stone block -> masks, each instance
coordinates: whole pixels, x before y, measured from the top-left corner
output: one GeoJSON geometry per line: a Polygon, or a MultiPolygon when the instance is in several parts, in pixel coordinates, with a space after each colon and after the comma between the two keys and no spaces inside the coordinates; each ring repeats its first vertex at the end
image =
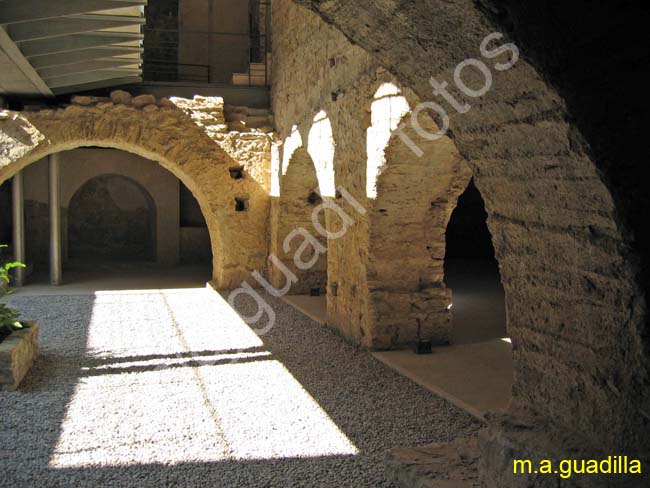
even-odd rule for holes
{"type": "Polygon", "coordinates": [[[137,108],[141,108],[149,105],[156,105],[156,98],[152,95],[146,94],[145,95],[141,95],[134,97],[131,104],[137,108]]]}
{"type": "Polygon", "coordinates": [[[133,98],[131,94],[123,90],[115,90],[110,93],[110,97],[112,101],[116,104],[129,105],[133,98]]]}
{"type": "Polygon", "coordinates": [[[38,336],[39,328],[37,322],[26,322],[27,328],[13,332],[10,336],[0,343],[0,390],[15,391],[19,385],[26,375],[39,353],[39,347],[38,336]]]}

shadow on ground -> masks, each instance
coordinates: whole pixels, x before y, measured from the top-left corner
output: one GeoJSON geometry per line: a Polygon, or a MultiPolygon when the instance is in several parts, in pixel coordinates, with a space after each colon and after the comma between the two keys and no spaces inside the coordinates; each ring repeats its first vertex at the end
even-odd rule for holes
{"type": "MultiPolygon", "coordinates": [[[[125,295],[15,296],[8,299],[28,317],[40,319],[42,355],[18,393],[0,393],[0,485],[16,487],[49,486],[75,486],[364,487],[389,486],[382,463],[386,449],[449,440],[474,433],[480,425],[468,415],[383,366],[364,351],[357,350],[328,329],[313,322],[280,300],[267,297],[279,317],[275,327],[259,341],[241,322],[218,294],[204,289],[178,292],[125,295]],[[310,412],[303,404],[309,399],[318,411],[310,412]]],[[[243,304],[242,312],[249,315],[252,304],[243,304]]]]}

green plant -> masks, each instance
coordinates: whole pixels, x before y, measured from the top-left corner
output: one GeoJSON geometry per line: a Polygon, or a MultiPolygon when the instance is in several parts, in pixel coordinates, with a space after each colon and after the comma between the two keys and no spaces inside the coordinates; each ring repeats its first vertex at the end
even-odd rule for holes
{"type": "MultiPolygon", "coordinates": [[[[0,303],[0,337],[5,336],[13,330],[23,328],[22,324],[17,320],[19,315],[18,312],[12,309],[5,304],[0,303]]],[[[11,293],[8,288],[10,280],[10,270],[19,267],[25,267],[24,263],[16,262],[9,262],[0,264],[0,298],[1,298],[11,293]]],[[[6,248],[6,245],[0,245],[0,248],[6,248]]]]}

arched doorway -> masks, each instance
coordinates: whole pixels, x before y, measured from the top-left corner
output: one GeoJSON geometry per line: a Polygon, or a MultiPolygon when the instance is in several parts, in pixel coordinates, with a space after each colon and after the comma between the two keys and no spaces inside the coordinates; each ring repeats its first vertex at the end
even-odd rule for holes
{"type": "Polygon", "coordinates": [[[68,256],[71,262],[79,261],[95,263],[102,262],[113,262],[154,261],[156,257],[156,208],[152,198],[146,189],[130,178],[119,175],[105,174],[93,178],[84,184],[71,198],[68,210],[68,256]]]}
{"type": "MultiPolygon", "coordinates": [[[[367,132],[368,159],[366,184],[369,210],[368,263],[368,281],[374,284],[369,290],[370,323],[365,337],[369,346],[378,349],[402,347],[425,339],[439,345],[449,343],[453,297],[444,280],[445,230],[456,201],[467,185],[471,177],[469,169],[451,141],[446,138],[421,144],[422,156],[415,155],[393,132],[409,114],[412,106],[398,87],[392,83],[384,83],[377,90],[371,103],[371,124],[367,132]]],[[[433,132],[437,130],[433,121],[428,117],[421,116],[422,125],[433,132]]]]}
{"type": "MultiPolygon", "coordinates": [[[[368,157],[366,186],[369,206],[368,278],[371,307],[371,346],[380,351],[374,353],[379,360],[478,417],[483,418],[487,412],[506,408],[510,402],[513,374],[511,345],[504,341],[506,325],[503,294],[483,200],[473,181],[470,169],[449,138],[444,137],[419,144],[420,154],[414,154],[394,132],[401,127],[406,136],[414,138],[415,129],[401,123],[410,117],[414,101],[393,83],[385,83],[376,91],[371,104],[372,123],[368,130],[368,157]]],[[[439,129],[431,118],[422,114],[418,122],[432,134],[439,129]]]]}
{"type": "MultiPolygon", "coordinates": [[[[648,445],[650,426],[646,410],[650,402],[646,278],[638,264],[648,262],[637,234],[647,235],[646,212],[638,211],[647,200],[642,175],[647,149],[643,139],[629,134],[644,132],[645,126],[636,115],[646,112],[633,96],[629,105],[615,102],[620,96],[620,63],[605,63],[600,49],[593,49],[599,63],[576,63],[582,52],[567,48],[573,38],[585,37],[579,29],[560,29],[550,14],[540,25],[538,15],[523,16],[518,8],[493,11],[468,0],[444,10],[439,2],[422,2],[423,9],[400,9],[400,2],[388,2],[396,8],[372,9],[374,15],[367,15],[371,2],[333,2],[305,2],[383,66],[391,66],[394,75],[424,99],[440,103],[450,116],[450,135],[469,163],[484,198],[507,297],[508,331],[514,344],[515,376],[512,416],[534,413],[541,417],[539,431],[522,438],[519,423],[509,420],[495,426],[482,446],[490,467],[485,483],[500,486],[527,482],[504,476],[503,466],[530,451],[531,437],[545,445],[570,431],[588,434],[592,439],[575,439],[576,443],[606,451],[633,452],[648,445]],[[528,50],[511,70],[494,73],[493,89],[482,100],[461,95],[452,84],[454,67],[472,57],[495,30],[516,36],[528,50]],[[431,73],[450,90],[438,90],[432,98],[431,73]],[[541,74],[529,61],[536,58],[554,70],[541,74]],[[613,135],[608,124],[593,121],[626,120],[613,135]],[[591,84],[592,91],[581,89],[584,78],[612,81],[591,84]],[[436,34],[416,36],[413,32],[432,33],[430,18],[436,17],[436,34]],[[471,26],[464,36],[457,36],[458,25],[471,26]],[[467,103],[473,107],[461,113],[453,107],[467,103]],[[549,36],[539,35],[541,25],[546,24],[549,36]],[[547,427],[548,423],[558,427],[558,437],[547,427]],[[585,134],[575,123],[592,128],[585,134]],[[454,93],[454,103],[444,95],[454,93]],[[630,152],[631,145],[642,150],[630,152]]],[[[614,45],[605,34],[620,37],[618,28],[593,29],[599,46],[614,45]]],[[[610,27],[616,25],[633,32],[616,14],[637,13],[631,9],[610,10],[610,27]]],[[[641,64],[626,51],[631,72],[641,64]]],[[[512,59],[505,53],[499,60],[503,64],[512,59]]],[[[506,34],[502,43],[514,41],[506,34]]]]}
{"type": "MultiPolygon", "coordinates": [[[[296,275],[297,281],[292,285],[290,293],[295,295],[304,294],[318,295],[325,292],[327,281],[327,255],[321,252],[315,264],[307,269],[298,269],[294,262],[294,256],[305,237],[292,239],[291,235],[298,229],[304,229],[319,241],[322,246],[327,247],[327,239],[316,233],[313,228],[312,214],[317,205],[322,202],[321,192],[314,162],[303,144],[299,131],[296,127],[285,143],[285,149],[280,180],[280,194],[272,203],[272,217],[274,221],[271,252],[275,256],[296,275]]],[[[276,266],[271,266],[271,276],[273,284],[278,289],[285,287],[286,275],[276,266]]],[[[313,256],[304,255],[302,259],[309,261],[313,256]]]]}
{"type": "MultiPolygon", "coordinates": [[[[126,286],[139,280],[148,288],[159,282],[165,286],[203,286],[211,275],[212,251],[209,230],[199,202],[180,180],[156,162],[129,152],[106,147],[83,147],[55,153],[58,168],[60,241],[62,284],[76,286],[92,282],[99,286],[102,279],[113,279],[111,286],[126,286]]],[[[54,240],[51,234],[51,156],[32,163],[21,172],[24,206],[26,261],[29,265],[26,284],[45,285],[51,272],[51,247],[54,240]]],[[[4,210],[11,212],[11,201],[4,210]]]]}
{"type": "Polygon", "coordinates": [[[445,283],[453,292],[452,324],[450,338],[451,344],[460,344],[478,342],[506,337],[505,298],[491,236],[487,224],[487,214],[482,196],[471,179],[467,188],[460,197],[447,226],[445,237],[446,244],[444,265],[445,283]]]}
{"type": "MultiPolygon", "coordinates": [[[[268,234],[266,228],[270,203],[269,193],[270,175],[268,169],[271,140],[267,135],[250,136],[244,144],[231,144],[236,134],[225,132],[229,137],[221,138],[205,130],[204,125],[194,122],[192,109],[197,106],[218,116],[222,115],[216,101],[210,99],[206,109],[203,100],[179,100],[178,104],[162,99],[143,107],[119,102],[114,104],[71,105],[65,108],[24,113],[11,112],[0,128],[0,140],[7,148],[0,156],[0,183],[5,181],[32,164],[61,152],[86,147],[117,149],[155,162],[182,182],[197,201],[206,222],[212,251],[212,280],[217,288],[237,288],[257,270],[265,269],[265,259],[268,254],[268,234]],[[244,176],[235,181],[229,170],[234,167],[241,168],[244,176]],[[239,200],[246,203],[245,211],[241,212],[238,207],[239,200]]],[[[89,160],[88,167],[95,161],[89,160]]]]}

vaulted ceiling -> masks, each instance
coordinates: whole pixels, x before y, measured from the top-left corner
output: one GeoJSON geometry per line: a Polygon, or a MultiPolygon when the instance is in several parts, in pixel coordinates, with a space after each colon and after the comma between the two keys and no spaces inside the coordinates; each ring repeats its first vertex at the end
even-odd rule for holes
{"type": "Polygon", "coordinates": [[[145,22],[143,9],[148,0],[0,0],[0,94],[27,96],[51,96],[90,89],[136,82],[141,81],[142,26],[145,22]]]}

